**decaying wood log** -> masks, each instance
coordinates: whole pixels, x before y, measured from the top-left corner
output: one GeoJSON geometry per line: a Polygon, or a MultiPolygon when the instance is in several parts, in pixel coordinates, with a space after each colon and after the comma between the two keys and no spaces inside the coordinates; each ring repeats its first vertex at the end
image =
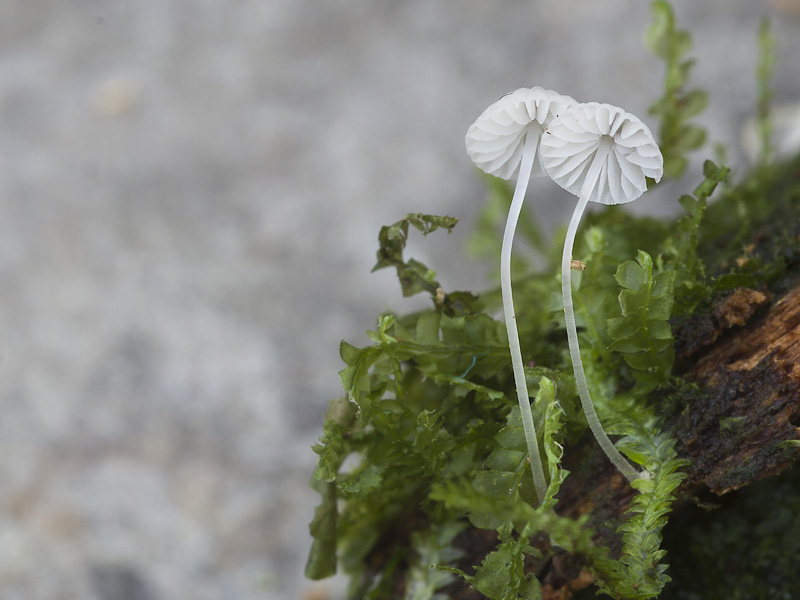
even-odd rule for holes
{"type": "MultiPolygon", "coordinates": [[[[800,439],[798,423],[800,416],[800,287],[797,287],[772,306],[765,316],[753,320],[745,327],[724,336],[700,359],[690,373],[690,377],[699,384],[703,392],[700,401],[686,410],[685,425],[676,428],[679,454],[692,460],[684,490],[704,486],[716,494],[722,494],[779,472],[788,467],[797,456],[797,452],[782,442],[800,439]]],[[[738,325],[742,298],[759,292],[738,290],[722,307],[724,318],[738,325]]]]}

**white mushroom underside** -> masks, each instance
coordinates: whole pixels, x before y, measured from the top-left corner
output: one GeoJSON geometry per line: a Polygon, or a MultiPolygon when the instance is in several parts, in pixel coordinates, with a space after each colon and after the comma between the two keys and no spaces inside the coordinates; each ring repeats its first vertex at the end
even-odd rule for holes
{"type": "MultiPolygon", "coordinates": [[[[510,179],[517,176],[526,139],[528,135],[541,136],[547,123],[559,113],[575,103],[573,99],[539,87],[530,88],[522,88],[508,94],[487,108],[469,128],[465,140],[467,152],[475,164],[485,172],[504,179],[510,179]]],[[[532,169],[532,175],[544,175],[540,154],[537,150],[532,169]]]]}
{"type": "Polygon", "coordinates": [[[636,200],[646,189],[646,176],[660,180],[663,163],[661,153],[647,126],[634,116],[610,105],[591,103],[572,108],[552,121],[542,139],[540,154],[548,173],[556,183],[576,196],[580,196],[585,187],[590,166],[597,156],[603,161],[595,182],[589,182],[590,201],[606,204],[619,204],[636,200]],[[601,146],[607,146],[607,152],[600,152],[601,146]]]}

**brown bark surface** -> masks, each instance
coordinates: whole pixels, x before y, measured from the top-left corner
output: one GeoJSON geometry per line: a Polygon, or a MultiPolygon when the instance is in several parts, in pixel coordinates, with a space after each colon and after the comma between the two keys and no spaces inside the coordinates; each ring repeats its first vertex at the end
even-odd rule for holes
{"type": "MultiPolygon", "coordinates": [[[[684,490],[704,486],[716,494],[723,494],[763,478],[777,474],[792,463],[798,453],[782,442],[800,439],[798,420],[800,416],[800,287],[796,287],[773,305],[764,315],[722,336],[697,362],[690,372],[690,377],[701,386],[703,395],[685,414],[685,427],[678,427],[679,454],[691,460],[688,479],[683,484],[684,490]]],[[[738,325],[743,324],[740,314],[749,312],[741,306],[750,302],[758,292],[739,289],[717,311],[723,321],[738,325]]],[[[762,293],[759,303],[767,301],[762,293]]]]}

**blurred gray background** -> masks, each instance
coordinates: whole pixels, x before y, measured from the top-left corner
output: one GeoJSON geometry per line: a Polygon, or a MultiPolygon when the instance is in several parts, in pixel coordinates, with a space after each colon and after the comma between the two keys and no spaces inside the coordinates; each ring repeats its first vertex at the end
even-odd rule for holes
{"type": "MultiPolygon", "coordinates": [[[[319,434],[327,399],[339,394],[339,339],[362,345],[380,310],[410,310],[389,270],[371,275],[378,228],[416,210],[453,215],[463,220],[454,233],[414,242],[413,255],[437,269],[447,290],[488,286],[485,268],[462,254],[462,245],[483,199],[483,190],[462,146],[466,128],[488,104],[517,87],[540,85],[578,98],[616,103],[642,116],[660,91],[661,64],[641,48],[650,5],[644,0],[67,0],[3,0],[0,4],[0,586],[0,600],[324,599],[338,597],[337,582],[305,583],[302,574],[315,496],[307,487],[315,457],[309,448],[319,434]]],[[[713,140],[729,143],[733,161],[740,165],[739,127],[753,113],[757,23],[762,14],[779,15],[762,0],[681,0],[675,3],[680,25],[692,29],[698,62],[692,80],[711,92],[711,108],[703,118],[713,140]]],[[[800,98],[800,21],[782,14],[773,23],[779,41],[778,102],[800,98]]],[[[529,200],[549,226],[566,220],[575,201],[542,182],[533,182],[529,200]]],[[[676,195],[697,185],[691,173],[685,181],[642,198],[635,210],[664,214],[677,210],[676,195]]]]}

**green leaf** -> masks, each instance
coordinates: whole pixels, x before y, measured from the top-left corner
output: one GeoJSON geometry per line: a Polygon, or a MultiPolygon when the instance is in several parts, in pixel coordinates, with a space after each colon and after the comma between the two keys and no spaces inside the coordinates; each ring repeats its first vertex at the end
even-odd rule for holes
{"type": "Polygon", "coordinates": [[[680,58],[689,52],[691,48],[691,38],[686,32],[675,32],[674,17],[671,7],[667,1],[658,0],[651,5],[651,9],[653,21],[646,31],[644,38],[645,44],[650,52],[663,59],[680,58]]]}
{"type": "Polygon", "coordinates": [[[609,349],[618,352],[627,354],[640,352],[645,344],[639,336],[638,336],[640,329],[637,329],[637,336],[624,339],[616,340],[609,346],[609,349]]]}
{"type": "Polygon", "coordinates": [[[710,160],[705,160],[703,169],[705,180],[694,190],[694,194],[697,199],[701,201],[708,199],[713,193],[720,183],[726,181],[731,170],[727,167],[719,167],[710,160]]]}
{"type": "Polygon", "coordinates": [[[653,284],[650,291],[651,296],[655,298],[666,297],[672,298],[674,295],[674,283],[676,275],[676,271],[666,271],[656,274],[653,278],[653,284]]]}
{"type": "Polygon", "coordinates": [[[311,486],[322,495],[322,503],[316,507],[313,520],[308,527],[313,539],[305,570],[305,577],[316,581],[336,574],[337,511],[336,500],[336,486],[332,483],[325,483],[314,479],[311,486]]]}
{"type": "Polygon", "coordinates": [[[345,457],[346,443],[342,434],[342,426],[332,421],[324,422],[323,435],[319,442],[313,446],[313,451],[319,455],[318,465],[314,473],[314,477],[320,481],[331,482],[336,479],[338,469],[345,457]]]}
{"type": "MultiPolygon", "coordinates": [[[[623,289],[620,293],[618,297],[619,306],[621,307],[623,315],[636,314],[646,309],[649,298],[648,290],[642,291],[635,291],[627,289],[623,289]]],[[[645,284],[642,284],[642,288],[645,289],[645,284]]]]}
{"type": "Polygon", "coordinates": [[[446,461],[445,458],[456,445],[456,440],[444,427],[444,417],[438,412],[423,410],[418,416],[414,439],[412,445],[415,451],[426,458],[423,470],[426,475],[433,475],[441,469],[446,461]]]}
{"type": "Polygon", "coordinates": [[[624,359],[626,363],[634,369],[644,372],[648,371],[653,365],[653,358],[643,353],[635,353],[635,351],[625,355],[624,359]]]}
{"type": "MultiPolygon", "coordinates": [[[[674,297],[672,294],[668,295],[655,296],[651,293],[647,301],[647,320],[661,320],[665,321],[670,318],[674,301],[674,297]]],[[[675,273],[672,272],[671,276],[674,277],[675,273]]]]}
{"type": "Polygon", "coordinates": [[[404,220],[408,222],[424,235],[427,235],[440,228],[445,228],[449,234],[458,222],[457,218],[446,216],[438,216],[419,213],[407,214],[404,220]]]}
{"type": "Polygon", "coordinates": [[[367,464],[353,477],[338,484],[338,488],[344,496],[366,495],[372,490],[379,487],[381,484],[384,467],[373,464],[367,464]]]}
{"type": "Polygon", "coordinates": [[[640,328],[640,322],[631,316],[630,316],[612,318],[607,320],[607,331],[610,337],[614,340],[622,340],[633,337],[635,336],[640,328]]]}
{"type": "Polygon", "coordinates": [[[705,160],[703,167],[703,174],[706,179],[710,181],[719,181],[723,179],[724,173],[723,173],[726,169],[725,167],[721,168],[717,166],[714,162],[710,160],[705,160]]]}
{"type": "Polygon", "coordinates": [[[708,94],[705,90],[696,89],[686,93],[681,100],[682,113],[685,118],[689,118],[698,115],[707,108],[709,99],[708,94]]]}
{"type": "Polygon", "coordinates": [[[429,215],[418,213],[411,213],[392,225],[382,227],[379,234],[379,249],[377,253],[377,261],[372,271],[394,266],[401,284],[402,294],[407,297],[426,291],[434,297],[441,284],[435,279],[435,273],[422,263],[413,259],[405,260],[403,254],[408,238],[409,224],[426,235],[440,228],[446,229],[449,233],[455,226],[458,220],[453,217],[429,215]]]}
{"type": "Polygon", "coordinates": [[[521,597],[525,600],[539,600],[541,596],[541,587],[533,576],[527,577],[523,574],[524,558],[523,552],[519,542],[509,541],[499,545],[498,549],[488,554],[476,571],[475,576],[468,578],[468,582],[479,592],[491,600],[514,600],[521,597]],[[523,595],[519,596],[512,590],[520,588],[521,581],[525,581],[523,595]]]}
{"type": "Polygon", "coordinates": [[[645,273],[643,268],[638,264],[633,261],[627,261],[618,266],[615,278],[622,287],[635,291],[640,291],[645,282],[645,273]]]}
{"type": "Polygon", "coordinates": [[[439,325],[441,316],[439,312],[426,312],[421,314],[417,322],[416,331],[416,340],[419,344],[423,344],[433,346],[441,344],[439,338],[439,325]]]}
{"type": "MultiPolygon", "coordinates": [[[[526,439],[518,406],[513,406],[507,418],[507,424],[495,437],[497,446],[489,455],[484,463],[484,469],[477,472],[472,481],[473,487],[481,493],[497,498],[521,499],[530,504],[536,504],[536,499],[528,457],[526,439]]],[[[476,512],[469,515],[470,520],[477,528],[498,529],[506,521],[491,514],[476,512]]]]}
{"type": "Polygon", "coordinates": [[[698,126],[687,121],[702,112],[707,106],[708,102],[707,94],[701,90],[685,90],[694,61],[684,59],[691,49],[692,41],[688,32],[676,29],[674,14],[670,3],[663,0],[657,0],[651,4],[652,22],[645,34],[644,39],[645,46],[657,57],[665,62],[664,89],[663,95],[651,107],[649,113],[660,118],[659,132],[659,144],[664,158],[664,174],[668,177],[680,177],[684,172],[688,163],[685,154],[702,146],[706,139],[706,131],[698,126]]]}
{"type": "Polygon", "coordinates": [[[648,325],[647,330],[651,339],[658,340],[672,340],[672,335],[670,326],[666,321],[670,314],[667,312],[665,317],[661,317],[665,319],[661,321],[654,319],[648,319],[647,323],[648,325]]]}
{"type": "Polygon", "coordinates": [[[343,341],[340,346],[341,357],[348,366],[339,373],[340,379],[349,399],[358,406],[358,417],[361,422],[366,424],[370,420],[375,409],[375,404],[381,399],[388,384],[386,376],[371,378],[370,369],[380,361],[387,358],[384,350],[378,346],[370,346],[361,350],[343,341]]]}
{"type": "Polygon", "coordinates": [[[354,366],[357,364],[363,353],[361,349],[353,346],[346,341],[342,340],[340,344],[340,358],[348,365],[354,366]]]}
{"type": "Polygon", "coordinates": [[[556,390],[555,383],[547,377],[542,377],[539,382],[539,387],[534,402],[536,413],[542,415],[540,430],[549,481],[546,493],[541,506],[541,510],[554,509],[557,502],[555,497],[569,472],[561,467],[561,460],[563,453],[563,449],[559,442],[563,440],[564,435],[563,428],[565,413],[556,399],[556,390]]]}
{"type": "Polygon", "coordinates": [[[705,206],[699,201],[691,195],[683,195],[679,198],[679,202],[684,209],[691,217],[695,217],[703,210],[705,206]]]}
{"type": "Polygon", "coordinates": [[[669,378],[674,355],[672,351],[673,336],[668,322],[673,308],[675,271],[663,271],[654,275],[654,263],[647,253],[639,250],[636,262],[626,261],[618,267],[615,278],[624,289],[618,294],[622,315],[606,321],[608,335],[613,340],[608,349],[624,354],[626,363],[634,370],[634,375],[641,384],[648,386],[664,384],[669,378]]]}
{"type": "Polygon", "coordinates": [[[706,140],[706,130],[696,125],[688,124],[682,124],[677,130],[673,144],[674,151],[679,151],[684,152],[698,149],[703,146],[706,140]]]}

